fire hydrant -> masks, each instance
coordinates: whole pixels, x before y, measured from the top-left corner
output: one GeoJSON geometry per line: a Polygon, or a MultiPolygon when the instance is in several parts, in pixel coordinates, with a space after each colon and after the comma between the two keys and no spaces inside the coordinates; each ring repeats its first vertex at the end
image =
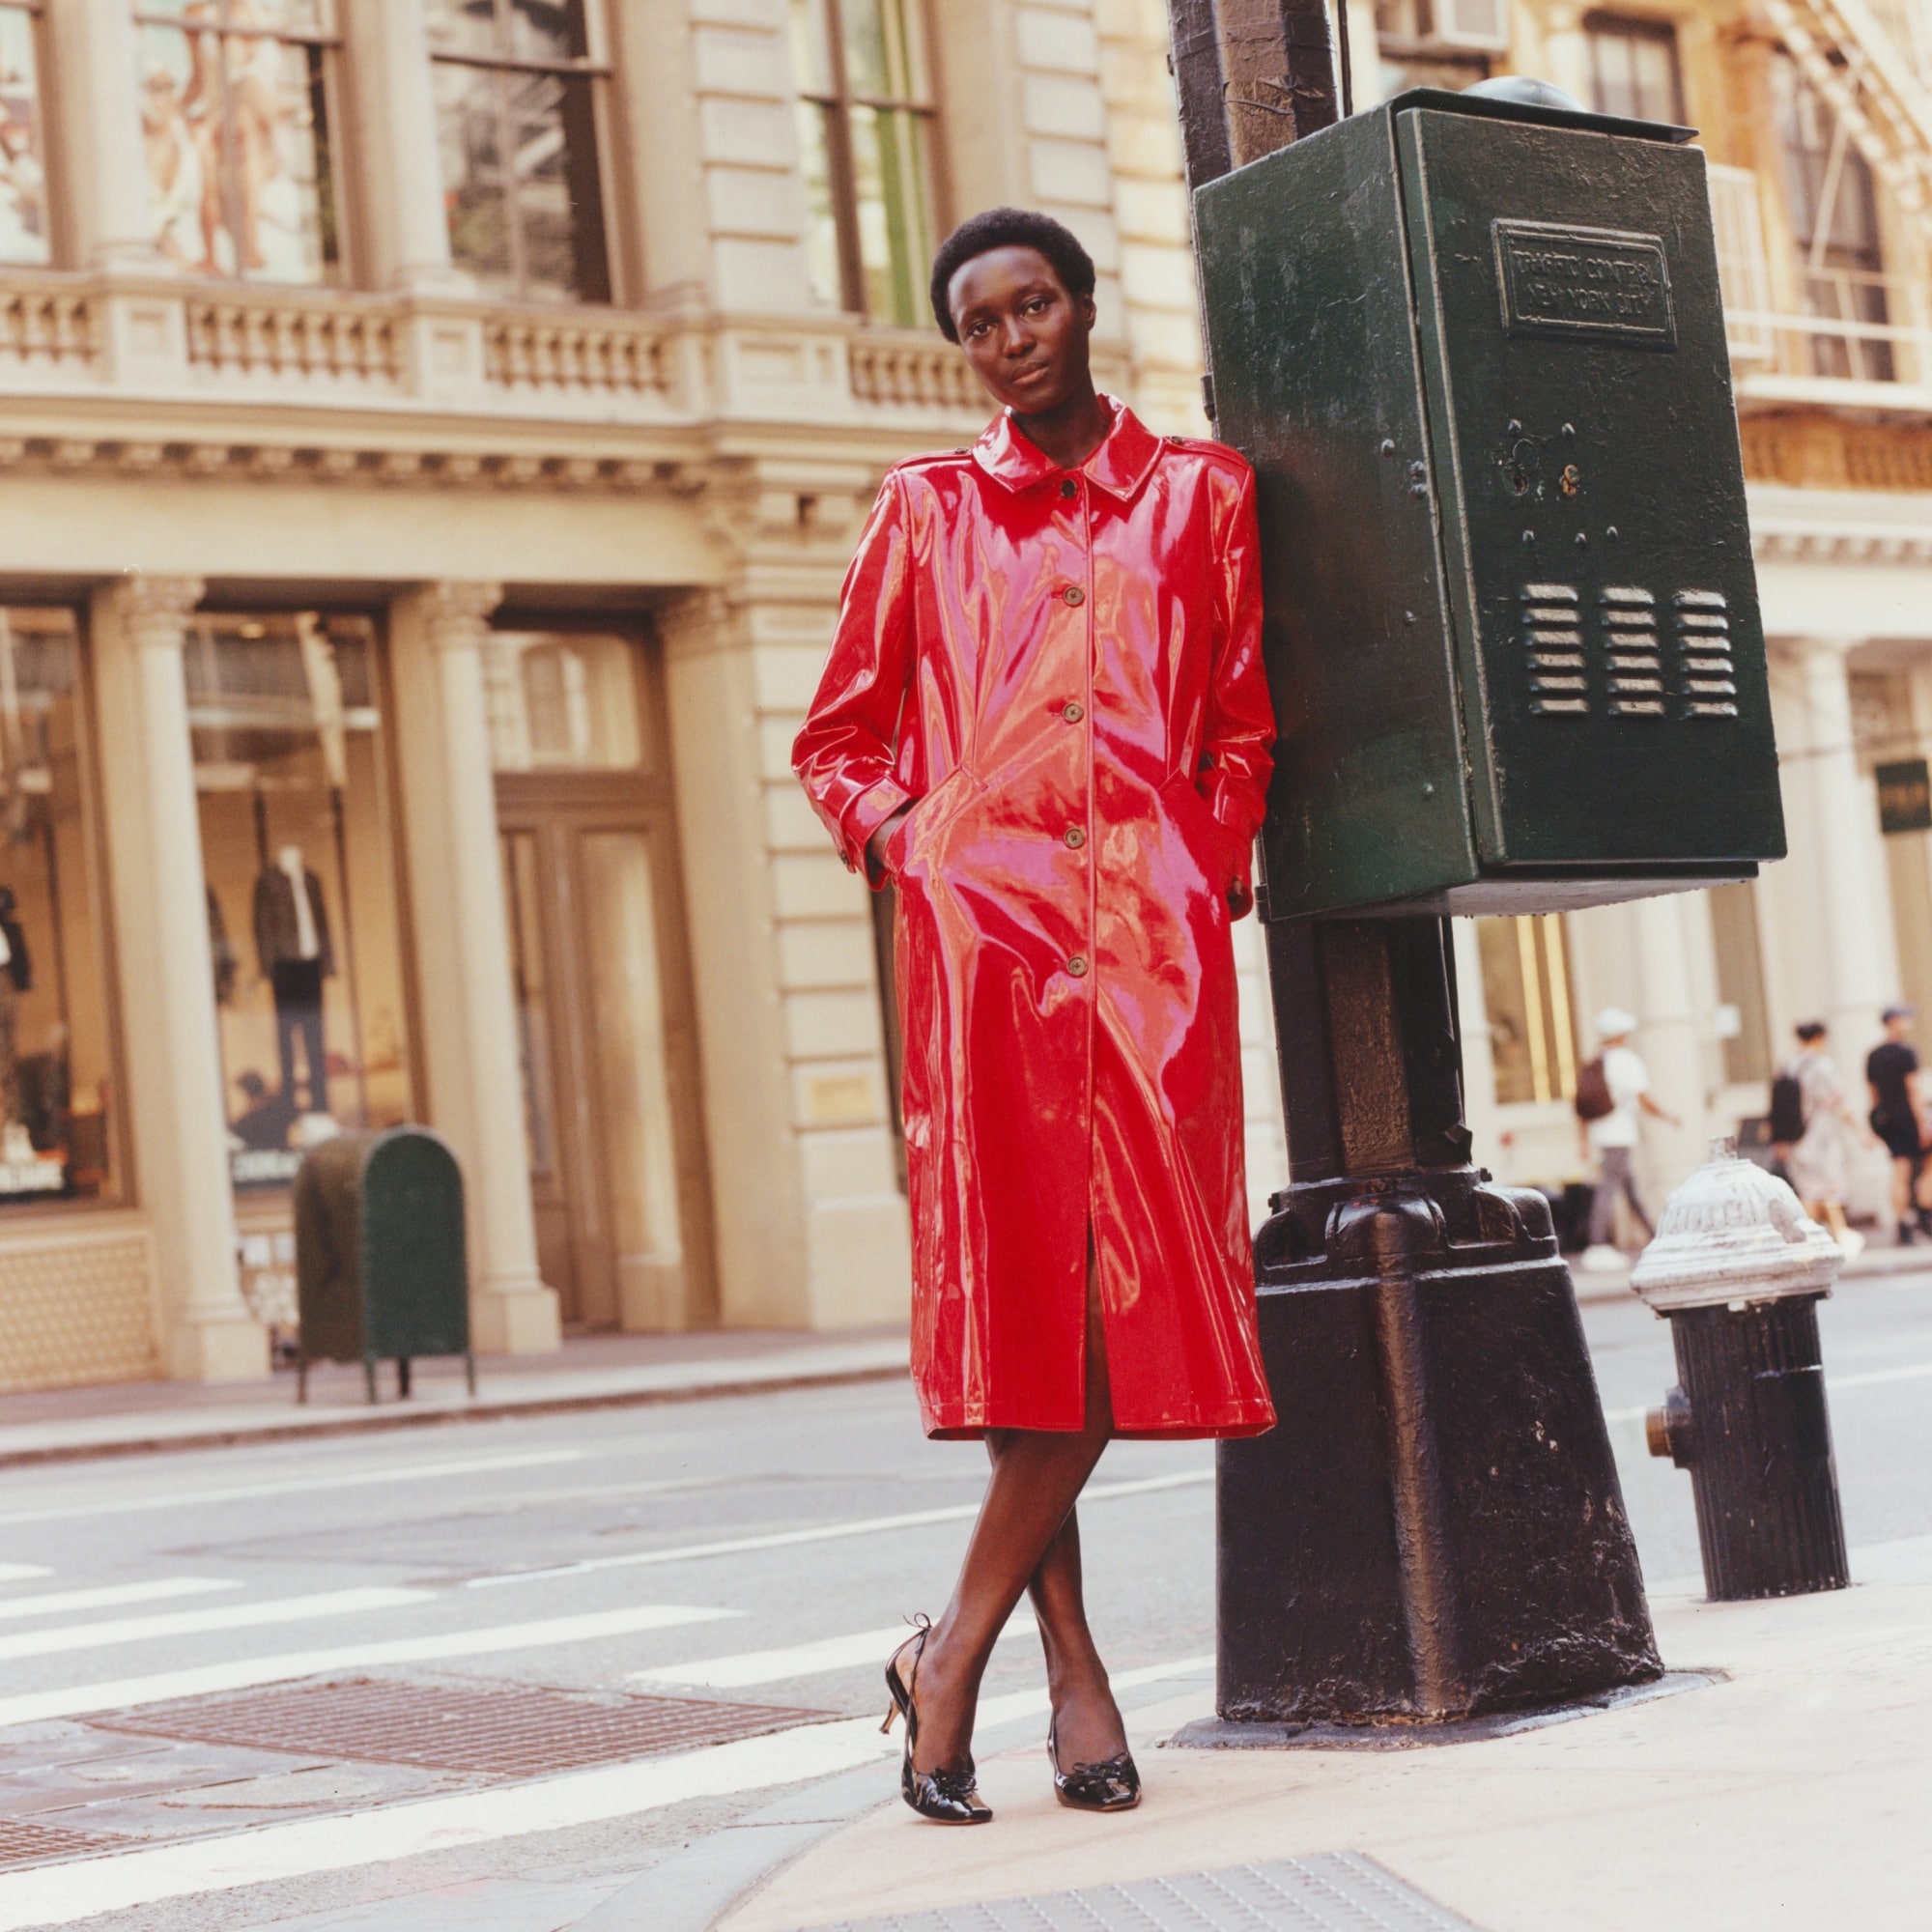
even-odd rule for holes
{"type": "Polygon", "coordinates": [[[1632,1274],[1631,1285],[1671,1327],[1680,1382],[1647,1417],[1648,1447],[1691,1475],[1705,1581],[1712,1600],[1763,1598],[1842,1588],[1849,1580],[1820,1350],[1816,1303],[1831,1292],[1844,1256],[1825,1229],[1807,1217],[1788,1183],[1737,1155],[1734,1142],[1724,1138],[1667,1202],[1659,1230],[1632,1274]]]}

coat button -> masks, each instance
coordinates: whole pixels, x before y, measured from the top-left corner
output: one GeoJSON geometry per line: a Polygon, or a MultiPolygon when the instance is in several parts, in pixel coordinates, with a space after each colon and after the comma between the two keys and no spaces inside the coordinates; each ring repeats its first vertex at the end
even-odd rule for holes
{"type": "Polygon", "coordinates": [[[1063,498],[1071,499],[1077,496],[1077,487],[1074,481],[1069,477],[1063,480],[1060,492],[1063,498]]]}
{"type": "Polygon", "coordinates": [[[1087,834],[1080,826],[1070,826],[1063,834],[1065,845],[1073,849],[1078,849],[1085,845],[1087,834]]]}
{"type": "Polygon", "coordinates": [[[1062,713],[1063,719],[1069,724],[1079,724],[1085,716],[1083,705],[1076,701],[1069,701],[1064,707],[1062,713]]]}
{"type": "Polygon", "coordinates": [[[1067,586],[1063,593],[1064,601],[1070,607],[1076,607],[1084,602],[1085,594],[1083,587],[1076,584],[1067,586]]]}
{"type": "Polygon", "coordinates": [[[1077,978],[1085,976],[1089,970],[1089,963],[1086,955],[1076,954],[1068,958],[1065,969],[1070,976],[1077,978]]]}

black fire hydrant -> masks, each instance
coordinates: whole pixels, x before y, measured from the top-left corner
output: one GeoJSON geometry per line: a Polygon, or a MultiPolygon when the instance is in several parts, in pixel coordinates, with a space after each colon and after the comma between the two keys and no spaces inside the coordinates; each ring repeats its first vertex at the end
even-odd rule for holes
{"type": "Polygon", "coordinates": [[[1787,1183],[1737,1155],[1732,1140],[1714,1141],[1711,1159],[1670,1196],[1657,1235],[1633,1272],[1632,1287],[1671,1325],[1680,1382],[1647,1417],[1649,1448],[1690,1472],[1707,1591],[1713,1600],[1753,1599],[1843,1588],[1849,1580],[1815,1311],[1842,1266],[1843,1253],[1824,1229],[1807,1217],[1787,1183]]]}

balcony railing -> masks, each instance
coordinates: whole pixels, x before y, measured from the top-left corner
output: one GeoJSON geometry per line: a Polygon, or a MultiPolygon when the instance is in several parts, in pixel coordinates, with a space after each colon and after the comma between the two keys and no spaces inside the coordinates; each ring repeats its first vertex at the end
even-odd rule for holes
{"type": "Polygon", "coordinates": [[[1757,177],[1748,170],[1713,164],[1708,170],[1729,347],[1741,395],[1768,400],[1808,401],[1918,411],[1932,407],[1932,308],[1926,286],[1911,277],[1794,263],[1779,288],[1766,244],[1757,177]]]}

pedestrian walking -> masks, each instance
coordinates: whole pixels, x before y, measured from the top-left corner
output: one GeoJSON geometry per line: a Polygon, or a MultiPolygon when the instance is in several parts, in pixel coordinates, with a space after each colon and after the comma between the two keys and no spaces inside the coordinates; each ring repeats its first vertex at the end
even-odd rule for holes
{"type": "Polygon", "coordinates": [[[1579,1264],[1584,1271],[1610,1271],[1624,1266],[1624,1258],[1614,1244],[1616,1202],[1624,1199],[1648,1238],[1655,1229],[1637,1192],[1633,1160],[1641,1137],[1639,1111],[1678,1126],[1683,1122],[1651,1097],[1648,1066],[1628,1041],[1638,1023],[1633,1014],[1612,1005],[1596,1015],[1600,1054],[1580,1070],[1575,1104],[1587,1154],[1595,1154],[1598,1176],[1590,1212],[1587,1246],[1579,1264]]]}
{"type": "Polygon", "coordinates": [[[1245,912],[1275,728],[1262,663],[1254,478],[1242,458],[1210,440],[1156,438],[1090,378],[1095,268],[1071,232],[1041,214],[1000,208],[967,221],[938,250],[930,292],[938,325],[1004,410],[972,448],[903,462],[889,472],[846,580],[829,663],[793,753],[798,775],[848,865],[896,888],[895,962],[912,1234],[914,1381],[929,1436],[985,1438],[993,1471],[952,1602],[892,1659],[887,1687],[907,1729],[901,1790],[915,1811],[943,1823],[983,1823],[971,1748],[978,1687],[996,1639],[1021,1594],[1031,1592],[1047,1659],[1052,1780],[1064,1804],[1108,1811],[1138,1803],[1140,1780],[1084,1608],[1075,1500],[1110,1436],[1243,1436],[1274,1423],[1259,1353],[1242,1154],[1240,1067],[1231,921],[1245,912]]]}
{"type": "Polygon", "coordinates": [[[1913,1008],[1897,1005],[1887,1008],[1881,1017],[1886,1037],[1867,1056],[1865,1071],[1870,1103],[1868,1125],[1887,1148],[1892,1158],[1892,1200],[1896,1244],[1909,1246],[1921,1235],[1932,1234],[1931,1212],[1918,1199],[1926,1153],[1926,1111],[1919,1059],[1910,1037],[1916,1021],[1913,1008]]]}
{"type": "Polygon", "coordinates": [[[1844,1206],[1850,1155],[1861,1137],[1856,1112],[1828,1050],[1829,1031],[1822,1021],[1807,1021],[1795,1028],[1801,1050],[1779,1070],[1784,1077],[1796,1082],[1801,1098],[1804,1132],[1791,1148],[1786,1161],[1793,1184],[1807,1213],[1826,1226],[1849,1257],[1856,1257],[1864,1248],[1863,1236],[1849,1227],[1844,1206]]]}

